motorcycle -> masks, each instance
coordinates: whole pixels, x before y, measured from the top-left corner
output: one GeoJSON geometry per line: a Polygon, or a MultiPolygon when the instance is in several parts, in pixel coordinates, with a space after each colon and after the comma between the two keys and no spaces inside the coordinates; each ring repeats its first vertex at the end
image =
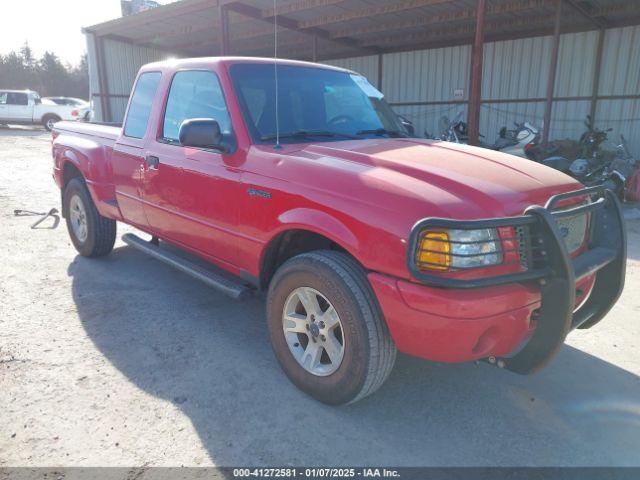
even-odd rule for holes
{"type": "Polygon", "coordinates": [[[624,200],[626,196],[626,188],[628,180],[631,178],[637,168],[637,163],[629,151],[625,137],[620,135],[621,143],[615,148],[615,153],[610,151],[602,150],[599,146],[607,139],[601,140],[596,140],[597,145],[597,149],[592,149],[592,146],[585,142],[585,146],[592,151],[592,155],[591,159],[578,158],[572,162],[569,168],[569,174],[587,186],[601,185],[615,192],[620,199],[624,200]]]}
{"type": "Polygon", "coordinates": [[[405,116],[398,114],[396,114],[397,117],[400,123],[405,130],[405,131],[410,137],[414,137],[415,135],[415,128],[413,122],[405,117],[405,116]]]}
{"type": "Polygon", "coordinates": [[[508,130],[506,126],[501,128],[499,135],[492,147],[487,147],[509,154],[525,158],[528,158],[528,151],[532,149],[536,145],[539,140],[539,130],[529,122],[520,123],[514,122],[515,130],[508,130]]]}
{"type": "Polygon", "coordinates": [[[587,174],[597,175],[605,169],[607,161],[613,157],[602,151],[601,146],[607,139],[607,134],[611,129],[604,131],[594,127],[591,118],[588,114],[585,124],[587,129],[581,136],[579,141],[566,139],[562,140],[556,140],[542,144],[533,145],[528,148],[526,153],[528,158],[550,167],[561,171],[578,179],[585,179],[587,174]]]}
{"type": "Polygon", "coordinates": [[[430,138],[437,140],[464,144],[468,143],[468,130],[467,123],[463,121],[464,116],[464,112],[460,111],[456,116],[453,121],[450,121],[448,116],[445,115],[440,118],[439,123],[439,129],[440,133],[438,136],[432,137],[429,133],[425,131],[425,138],[430,138]]]}
{"type": "MultiPolygon", "coordinates": [[[[522,157],[526,157],[528,149],[532,147],[537,143],[539,136],[539,130],[534,126],[528,122],[522,123],[515,123],[515,130],[509,130],[504,126],[500,131],[499,136],[493,145],[480,142],[480,146],[489,149],[495,150],[522,157]]],[[[456,143],[467,144],[469,139],[467,123],[463,120],[464,116],[464,112],[460,111],[451,122],[447,116],[440,117],[439,125],[440,135],[434,139],[456,143]]],[[[483,134],[478,137],[484,138],[483,134]]],[[[428,136],[425,131],[425,136],[428,136]]]]}

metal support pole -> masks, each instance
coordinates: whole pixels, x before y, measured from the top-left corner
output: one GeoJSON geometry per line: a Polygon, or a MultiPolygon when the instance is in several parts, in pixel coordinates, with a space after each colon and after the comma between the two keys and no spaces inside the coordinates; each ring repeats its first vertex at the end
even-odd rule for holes
{"type": "Polygon", "coordinates": [[[318,37],[315,33],[312,37],[312,60],[313,62],[317,62],[318,58],[318,37]]]}
{"type": "Polygon", "coordinates": [[[557,68],[559,50],[562,2],[564,0],[558,0],[557,4],[554,31],[552,52],[547,86],[547,90],[545,106],[544,118],[543,135],[542,139],[543,143],[548,142],[551,128],[551,118],[553,102],[553,98],[555,83],[557,68]]]}
{"type": "Polygon", "coordinates": [[[472,145],[477,145],[479,138],[480,107],[482,80],[483,53],[484,31],[486,8],[486,0],[477,0],[477,17],[474,44],[472,49],[471,70],[469,100],[468,118],[469,142],[472,145]]]}
{"type": "Polygon", "coordinates": [[[602,62],[603,50],[605,34],[605,28],[599,30],[599,32],[597,49],[596,54],[592,87],[592,91],[590,111],[590,115],[593,121],[595,121],[596,112],[600,79],[600,74],[602,62]]]}
{"type": "Polygon", "coordinates": [[[381,91],[382,91],[383,73],[383,54],[379,54],[378,57],[378,61],[377,82],[377,89],[381,91]]]}
{"type": "Polygon", "coordinates": [[[103,122],[112,122],[113,120],[111,110],[108,81],[107,78],[107,74],[104,50],[104,41],[102,37],[94,34],[96,55],[96,60],[98,72],[98,80],[99,84],[102,119],[103,122]]]}
{"type": "Polygon", "coordinates": [[[220,55],[225,56],[229,54],[230,47],[229,36],[229,19],[228,10],[226,5],[219,4],[218,7],[219,20],[220,42],[220,55]]]}

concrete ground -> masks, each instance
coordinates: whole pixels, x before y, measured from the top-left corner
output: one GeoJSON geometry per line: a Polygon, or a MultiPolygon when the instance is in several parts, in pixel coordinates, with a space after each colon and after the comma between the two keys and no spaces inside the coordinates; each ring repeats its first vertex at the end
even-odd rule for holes
{"type": "Polygon", "coordinates": [[[484,364],[444,365],[400,356],[389,380],[378,393],[355,405],[337,408],[321,405],[293,387],[280,370],[268,343],[262,298],[237,304],[189,277],[118,242],[111,256],[95,260],[78,257],[69,240],[64,222],[48,221],[35,230],[28,228],[35,218],[14,216],[13,209],[44,211],[59,206],[59,194],[51,178],[50,137],[44,132],[27,129],[0,130],[0,249],[2,276],[0,298],[0,466],[283,465],[549,465],[640,465],[640,221],[629,222],[629,253],[627,285],[621,300],[603,322],[591,330],[573,332],[556,360],[541,373],[527,378],[484,364]]]}

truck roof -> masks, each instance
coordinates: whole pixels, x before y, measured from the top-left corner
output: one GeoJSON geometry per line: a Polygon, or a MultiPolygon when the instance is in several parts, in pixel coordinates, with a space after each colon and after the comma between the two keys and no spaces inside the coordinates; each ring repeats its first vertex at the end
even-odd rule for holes
{"type": "MultiPolygon", "coordinates": [[[[261,63],[266,64],[273,64],[275,59],[266,57],[258,57],[225,56],[221,57],[201,57],[195,58],[171,59],[150,63],[145,65],[140,69],[141,71],[158,70],[172,70],[184,68],[200,68],[223,64],[228,65],[244,63],[249,64],[261,63]]],[[[350,70],[330,65],[295,60],[281,59],[276,59],[277,65],[285,65],[309,67],[326,69],[340,71],[350,73],[357,73],[350,70]]]]}
{"type": "Polygon", "coordinates": [[[20,90],[14,89],[4,89],[0,88],[0,91],[4,92],[17,93],[28,93],[26,94],[32,93],[36,93],[37,95],[37,92],[33,90],[25,89],[20,90]]]}

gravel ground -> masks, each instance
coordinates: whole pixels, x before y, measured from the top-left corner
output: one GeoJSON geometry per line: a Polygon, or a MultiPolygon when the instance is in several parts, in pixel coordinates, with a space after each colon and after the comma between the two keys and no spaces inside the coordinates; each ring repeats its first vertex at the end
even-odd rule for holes
{"type": "Polygon", "coordinates": [[[0,312],[0,466],[297,465],[640,465],[640,341],[640,221],[630,222],[627,287],[621,300],[603,322],[592,330],[572,332],[562,352],[546,370],[532,377],[522,377],[485,364],[445,365],[400,356],[389,380],[378,393],[353,406],[334,408],[319,404],[295,389],[281,372],[269,347],[261,297],[240,304],[118,242],[112,256],[94,261],[77,256],[69,240],[64,223],[45,222],[38,230],[29,229],[34,217],[14,217],[13,209],[47,210],[59,206],[59,194],[52,180],[49,135],[30,129],[0,130],[0,195],[2,276],[0,312]]]}

